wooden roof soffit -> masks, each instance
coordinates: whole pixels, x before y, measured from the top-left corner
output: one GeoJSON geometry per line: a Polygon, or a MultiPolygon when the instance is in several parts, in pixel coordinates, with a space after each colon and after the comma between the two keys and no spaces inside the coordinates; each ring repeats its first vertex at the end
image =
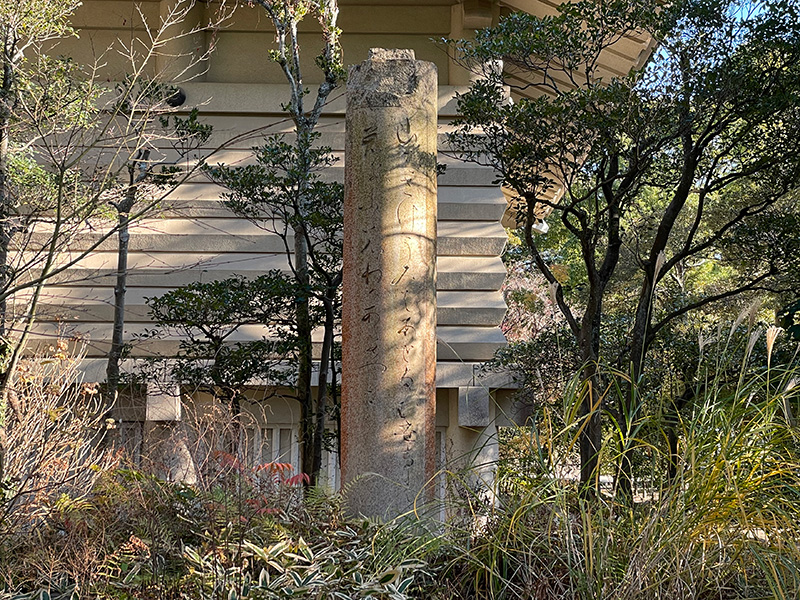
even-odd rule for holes
{"type": "MultiPolygon", "coordinates": [[[[642,32],[627,35],[601,53],[599,61],[598,78],[602,80],[625,75],[632,69],[642,68],[651,55],[656,42],[648,33],[642,32]]],[[[557,10],[560,0],[500,0],[501,17],[516,11],[523,11],[539,17],[557,14],[557,10]]],[[[506,65],[507,76],[514,86],[513,96],[517,98],[524,97],[536,97],[548,92],[537,85],[537,73],[529,73],[514,70],[512,65],[506,65]]],[[[559,83],[569,85],[566,76],[559,83]]]]}

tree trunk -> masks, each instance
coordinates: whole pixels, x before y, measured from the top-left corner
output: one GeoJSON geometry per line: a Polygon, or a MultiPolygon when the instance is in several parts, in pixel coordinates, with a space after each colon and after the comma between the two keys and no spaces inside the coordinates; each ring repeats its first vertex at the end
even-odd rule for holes
{"type": "Polygon", "coordinates": [[[226,428],[223,436],[227,452],[236,459],[243,459],[245,455],[241,454],[241,399],[239,391],[227,385],[223,367],[218,362],[215,358],[221,355],[224,344],[224,338],[215,337],[210,339],[210,354],[214,359],[209,369],[209,377],[211,385],[209,391],[212,395],[215,402],[219,402],[229,408],[230,422],[230,428],[226,428]]]}
{"type": "Polygon", "coordinates": [[[128,166],[129,181],[124,196],[116,205],[119,226],[118,237],[118,261],[114,294],[114,313],[111,346],[108,357],[106,370],[107,380],[107,400],[109,406],[113,406],[117,399],[120,376],[120,362],[124,345],[123,337],[125,320],[124,315],[127,285],[129,242],[129,230],[130,214],[136,202],[137,186],[137,172],[141,164],[146,164],[150,154],[150,150],[140,150],[135,158],[128,166]]]}
{"type": "Polygon", "coordinates": [[[640,411],[639,386],[644,367],[644,361],[647,350],[647,338],[652,312],[652,303],[654,296],[654,276],[652,272],[655,265],[646,266],[645,276],[636,310],[633,328],[631,332],[630,381],[620,407],[622,432],[620,438],[620,448],[618,470],[618,480],[617,493],[624,502],[631,502],[633,498],[633,458],[634,450],[631,446],[631,434],[635,426],[635,420],[640,411]]]}
{"type": "MultiPolygon", "coordinates": [[[[0,295],[0,352],[0,358],[4,364],[10,350],[10,345],[6,337],[6,292],[8,280],[8,252],[11,238],[9,218],[10,214],[7,187],[10,123],[10,112],[7,104],[9,100],[11,76],[9,65],[5,63],[2,90],[0,100],[0,295]]],[[[3,372],[0,377],[2,381],[0,389],[0,483],[4,482],[4,471],[6,451],[6,413],[8,406],[7,391],[6,387],[7,373],[3,372]]]]}
{"type": "Polygon", "coordinates": [[[9,131],[9,116],[0,101],[0,338],[3,354],[7,352],[8,348],[6,324],[6,308],[7,304],[6,295],[9,279],[8,255],[11,238],[11,225],[10,221],[11,213],[8,197],[8,185],[9,131]]]}
{"type": "MultiPolygon", "coordinates": [[[[11,209],[8,197],[8,173],[9,143],[11,119],[11,107],[15,104],[14,79],[14,67],[10,53],[16,52],[8,37],[8,31],[3,39],[2,57],[3,67],[2,81],[0,87],[0,295],[0,362],[5,364],[10,357],[11,345],[7,337],[6,293],[9,280],[8,253],[12,235],[10,219],[11,209]]],[[[8,392],[9,368],[7,364],[0,376],[0,484],[4,481],[6,450],[6,413],[8,409],[8,392]]]]}
{"type": "Polygon", "coordinates": [[[580,458],[580,478],[582,495],[589,497],[599,493],[599,455],[602,445],[601,401],[599,380],[597,368],[597,355],[582,348],[582,357],[584,361],[583,378],[587,388],[580,405],[580,415],[582,430],[579,440],[580,458]]]}
{"type": "Polygon", "coordinates": [[[581,424],[583,428],[579,441],[581,463],[580,470],[581,494],[587,497],[599,494],[599,453],[602,447],[602,401],[598,370],[600,330],[600,320],[602,305],[602,289],[599,281],[593,281],[591,285],[587,306],[581,321],[580,332],[577,338],[583,364],[583,377],[586,387],[586,392],[581,400],[580,411],[581,424]]]}
{"type": "Polygon", "coordinates": [[[14,47],[8,48],[9,41],[5,39],[6,45],[2,50],[3,72],[0,88],[0,295],[0,340],[3,345],[2,349],[4,354],[8,351],[8,343],[6,339],[6,308],[7,304],[5,295],[9,280],[8,263],[8,254],[12,233],[10,219],[12,213],[10,201],[8,195],[8,177],[10,144],[11,118],[12,108],[16,101],[14,83],[15,70],[10,58],[6,53],[15,51],[14,47]]]}
{"type": "MultiPolygon", "coordinates": [[[[313,346],[312,339],[313,325],[311,321],[309,304],[311,289],[308,242],[305,229],[307,204],[306,193],[308,181],[304,179],[298,192],[295,210],[299,223],[294,229],[295,277],[301,291],[297,303],[296,310],[299,345],[298,368],[298,398],[301,404],[300,446],[301,458],[301,472],[308,476],[307,485],[314,485],[318,476],[322,456],[316,456],[317,416],[320,410],[316,409],[312,389],[313,359],[313,346]]],[[[295,119],[296,133],[296,141],[299,159],[298,169],[305,174],[311,174],[311,161],[309,153],[312,143],[313,129],[316,123],[312,123],[304,116],[297,115],[295,119]]],[[[328,368],[321,365],[320,372],[328,368]]],[[[298,111],[302,105],[297,104],[298,111]]]]}
{"type": "Polygon", "coordinates": [[[295,308],[297,321],[298,351],[297,393],[301,411],[301,419],[299,437],[301,460],[301,472],[311,476],[313,469],[314,406],[311,388],[313,363],[312,328],[309,309],[309,278],[307,258],[307,249],[305,239],[301,232],[296,230],[294,242],[296,279],[300,289],[300,294],[296,300],[295,308]]]}
{"type": "Polygon", "coordinates": [[[312,470],[309,474],[311,487],[317,485],[321,469],[323,445],[325,426],[326,411],[328,402],[328,379],[329,367],[333,350],[335,317],[331,298],[326,298],[324,303],[325,307],[324,337],[320,360],[320,367],[317,386],[316,415],[314,425],[312,470]]]}
{"type": "MultiPolygon", "coordinates": [[[[303,83],[298,36],[298,24],[303,15],[298,12],[280,10],[280,5],[264,0],[255,1],[265,9],[275,28],[278,49],[274,58],[281,67],[290,85],[291,98],[287,108],[295,125],[296,141],[300,160],[296,168],[300,174],[294,217],[300,222],[294,225],[294,276],[301,291],[295,308],[298,342],[297,396],[301,408],[299,437],[301,472],[316,480],[321,458],[316,456],[315,414],[323,414],[320,424],[324,425],[324,406],[316,411],[311,390],[313,360],[312,329],[309,307],[310,286],[308,241],[305,235],[306,192],[312,168],[310,152],[314,130],[330,93],[336,86],[340,77],[341,59],[338,50],[339,31],[336,27],[338,8],[335,0],[327,0],[318,3],[316,8],[323,31],[324,44],[318,64],[325,77],[318,89],[313,109],[307,113],[304,108],[304,97],[308,92],[303,83]]],[[[328,370],[324,359],[319,371],[328,370]]],[[[325,401],[325,391],[320,391],[320,400],[325,401]]]]}
{"type": "Polygon", "coordinates": [[[129,213],[119,212],[118,251],[118,261],[114,294],[114,313],[111,346],[108,357],[106,370],[107,380],[107,390],[106,390],[108,405],[116,404],[120,379],[120,362],[123,349],[124,315],[126,295],[127,267],[129,240],[129,213]]]}
{"type": "Polygon", "coordinates": [[[231,415],[231,437],[230,452],[242,465],[246,456],[247,448],[242,448],[242,438],[241,415],[242,415],[240,394],[235,390],[223,390],[223,396],[228,398],[223,398],[230,407],[231,415]]]}
{"type": "Polygon", "coordinates": [[[336,361],[335,344],[333,344],[330,357],[331,385],[331,391],[330,398],[335,417],[334,422],[335,426],[336,442],[337,468],[341,467],[340,463],[341,451],[341,417],[340,402],[338,398],[338,388],[337,384],[338,376],[336,361]]]}

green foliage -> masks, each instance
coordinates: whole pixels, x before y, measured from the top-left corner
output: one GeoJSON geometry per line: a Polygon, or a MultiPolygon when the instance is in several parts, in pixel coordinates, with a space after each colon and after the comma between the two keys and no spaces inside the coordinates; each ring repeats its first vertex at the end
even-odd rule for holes
{"type": "Polygon", "coordinates": [[[376,534],[376,528],[365,524],[362,528],[343,524],[337,528],[326,532],[310,543],[302,537],[284,539],[265,546],[260,546],[247,541],[233,545],[228,551],[230,557],[210,554],[202,556],[190,547],[184,548],[184,555],[191,569],[185,580],[187,587],[199,589],[200,597],[225,597],[224,590],[228,588],[227,598],[254,599],[311,598],[380,598],[390,600],[405,600],[413,587],[414,573],[421,565],[413,559],[400,562],[395,568],[372,573],[374,551],[370,544],[376,534]],[[238,566],[224,566],[238,562],[238,566]]]}
{"type": "MultiPolygon", "coordinates": [[[[25,68],[14,74],[14,110],[9,116],[11,121],[8,133],[9,153],[4,182],[4,210],[8,217],[5,226],[16,239],[19,246],[34,249],[37,245],[28,240],[25,233],[38,220],[59,215],[64,224],[60,231],[71,231],[71,225],[93,217],[103,210],[97,196],[108,187],[102,177],[89,177],[83,172],[73,152],[75,144],[90,143],[102,130],[100,115],[102,89],[91,79],[90,74],[69,58],[35,55],[25,63],[25,68]],[[56,138],[64,139],[64,147],[57,150],[51,145],[56,138]]],[[[64,233],[56,243],[64,244],[69,234],[64,233]]],[[[15,281],[13,276],[4,286],[15,281]]]]}
{"type": "MultiPolygon", "coordinates": [[[[293,115],[297,130],[294,144],[287,143],[282,135],[268,138],[263,146],[255,148],[256,164],[242,167],[217,166],[206,171],[212,179],[230,190],[223,195],[228,207],[279,238],[284,244],[286,258],[297,292],[294,303],[296,342],[296,377],[293,381],[301,409],[300,437],[303,471],[315,482],[320,470],[328,413],[335,417],[338,411],[334,389],[329,400],[328,373],[335,368],[332,362],[341,308],[343,185],[321,180],[321,171],[331,166],[335,160],[329,147],[314,145],[320,134],[313,131],[318,117],[299,116],[296,111],[302,99],[296,99],[293,115]],[[319,364],[316,399],[312,397],[312,330],[320,324],[323,328],[323,337],[319,364]]],[[[335,383],[337,378],[334,371],[331,378],[335,383]]]]}
{"type": "Polygon", "coordinates": [[[592,66],[598,54],[618,40],[621,32],[637,28],[646,31],[657,32],[667,24],[656,2],[635,0],[616,0],[600,3],[585,0],[560,5],[556,14],[540,17],[535,17],[523,11],[515,11],[502,20],[497,27],[476,32],[475,45],[460,43],[459,47],[468,59],[484,62],[502,56],[514,65],[530,70],[547,68],[552,70],[557,62],[559,71],[579,78],[586,66],[592,66]]]}
{"type": "MultiPolygon", "coordinates": [[[[16,142],[29,144],[33,140],[40,140],[48,135],[69,134],[85,142],[102,132],[102,120],[100,116],[103,105],[102,96],[108,91],[92,78],[92,72],[68,57],[36,55],[17,73],[16,90],[17,95],[12,133],[16,142]]],[[[59,164],[58,157],[46,157],[59,164]]]]}
{"type": "MultiPolygon", "coordinates": [[[[605,361],[626,376],[614,376],[629,393],[606,405],[583,405],[583,414],[600,410],[611,421],[623,421],[646,407],[636,403],[659,395],[667,397],[662,381],[687,382],[682,354],[717,309],[727,319],[758,294],[780,305],[793,299],[800,284],[800,246],[797,192],[800,187],[800,85],[800,29],[791,18],[791,2],[684,1],[662,6],[646,1],[564,3],[553,16],[538,17],[516,12],[468,42],[450,42],[460,59],[482,76],[458,101],[463,116],[449,139],[460,157],[492,166],[515,197],[519,237],[526,251],[519,264],[541,271],[574,338],[585,376],[598,390],[606,385],[597,379],[596,366],[605,361]],[[659,44],[648,64],[627,74],[613,74],[606,68],[615,44],[627,36],[650,36],[659,44]],[[535,236],[533,226],[549,213],[549,232],[535,236]]],[[[602,436],[599,417],[586,424],[582,452],[585,479],[602,436]]],[[[621,469],[628,470],[630,457],[623,454],[621,469]]]]}
{"type": "Polygon", "coordinates": [[[795,341],[800,341],[800,301],[796,302],[783,308],[777,315],[781,324],[786,330],[788,335],[792,337],[795,341]]]}
{"type": "Polygon", "coordinates": [[[62,38],[75,34],[68,24],[68,19],[81,4],[80,0],[17,0],[0,6],[0,33],[4,37],[23,47],[55,38],[62,38]]]}
{"type": "Polygon", "coordinates": [[[302,292],[291,278],[280,271],[274,270],[251,280],[238,277],[204,283],[194,283],[171,291],[157,298],[148,298],[147,303],[157,327],[143,334],[150,338],[177,335],[182,340],[177,355],[169,360],[171,375],[178,383],[222,394],[229,401],[239,396],[247,385],[257,381],[267,381],[274,385],[285,383],[292,374],[280,364],[294,355],[297,345],[293,312],[296,295],[302,292]],[[261,325],[263,335],[251,341],[235,341],[236,333],[246,325],[261,325]]]}
{"type": "Polygon", "coordinates": [[[78,503],[62,500],[47,524],[34,533],[21,528],[14,539],[14,546],[1,556],[3,590],[0,599],[36,598],[43,593],[66,600],[74,592],[100,598],[215,598],[367,598],[399,600],[418,596],[422,584],[430,585],[430,574],[410,550],[418,544],[417,533],[396,524],[381,526],[365,521],[346,521],[338,499],[315,491],[304,502],[298,493],[299,477],[290,475],[290,465],[272,463],[246,468],[234,455],[220,454],[213,486],[200,488],[160,480],[135,470],[119,469],[105,472],[86,498],[78,503]]]}
{"type": "Polygon", "coordinates": [[[35,160],[33,154],[29,149],[13,153],[9,158],[8,169],[8,184],[15,202],[15,209],[24,212],[32,212],[37,214],[54,206],[57,201],[57,184],[53,175],[41,167],[35,160]]]}
{"type": "Polygon", "coordinates": [[[678,266],[687,271],[717,264],[722,268],[710,276],[716,286],[697,285],[691,290],[673,288],[664,307],[654,306],[656,320],[733,289],[752,288],[759,274],[768,273],[770,289],[790,289],[797,269],[796,202],[789,193],[798,185],[796,91],[799,34],[785,20],[789,7],[780,2],[752,15],[735,11],[735,3],[673,3],[668,10],[657,11],[646,2],[580,2],[563,5],[556,16],[540,18],[515,12],[494,28],[479,33],[474,43],[456,43],[466,63],[483,69],[486,77],[460,98],[461,126],[450,138],[465,158],[489,162],[518,196],[520,225],[531,220],[535,206],[553,208],[550,232],[534,243],[546,269],[567,260],[571,279],[559,282],[578,317],[596,276],[612,295],[624,284],[638,286],[658,231],[670,233],[666,245],[667,265],[658,280],[678,266]],[[627,32],[647,32],[664,42],[644,71],[622,77],[604,78],[599,54],[627,32]],[[680,146],[691,139],[696,168],[687,173],[680,146]],[[678,187],[682,177],[692,177],[693,190],[682,208],[678,187]],[[606,258],[616,242],[622,245],[618,264],[606,258]],[[516,75],[531,82],[525,87],[514,86],[506,75],[516,75]],[[506,102],[502,85],[510,83],[515,102],[506,102]],[[559,187],[565,191],[561,200],[550,200],[548,194],[559,187]],[[502,57],[506,71],[484,67],[502,57]],[[620,218],[619,242],[615,241],[615,218],[620,218]],[[668,208],[676,213],[663,221],[668,208]]]}
{"type": "Polygon", "coordinates": [[[264,145],[253,148],[257,164],[240,167],[227,167],[223,165],[207,169],[209,176],[229,190],[223,194],[227,206],[234,212],[258,223],[264,228],[286,239],[291,232],[307,239],[311,264],[312,286],[321,295],[330,284],[328,280],[341,270],[342,243],[341,238],[343,200],[343,184],[322,180],[322,172],[335,163],[330,146],[313,146],[320,134],[314,133],[295,144],[286,143],[284,136],[274,136],[267,139],[264,145]]]}
{"type": "MultiPolygon", "coordinates": [[[[453,587],[457,598],[760,598],[793,598],[800,592],[798,538],[800,479],[800,437],[791,416],[800,406],[797,365],[780,364],[765,370],[765,355],[754,358],[753,347],[764,347],[764,330],[741,331],[738,323],[726,328],[713,343],[704,346],[702,361],[695,365],[703,384],[671,422],[649,412],[637,414],[632,435],[618,436],[647,450],[637,472],[636,505],[615,503],[610,482],[598,502],[582,501],[576,485],[576,432],[583,424],[577,410],[585,390],[579,374],[568,392],[565,409],[544,406],[534,426],[504,430],[497,485],[498,502],[484,511],[479,526],[468,520],[468,529],[451,531],[448,535],[457,541],[444,579],[453,587]],[[673,426],[679,441],[672,455],[665,442],[672,434],[673,426]],[[664,476],[664,463],[676,465],[671,479],[664,476]],[[717,376],[721,363],[734,377],[717,376]],[[745,354],[736,360],[733,349],[744,345],[745,354]],[[561,419],[563,414],[573,415],[565,424],[561,419]]],[[[617,444],[605,444],[602,465],[613,466],[619,452],[617,444]]],[[[603,392],[609,395],[620,393],[612,386],[603,392]]]]}
{"type": "MultiPolygon", "coordinates": [[[[322,72],[327,84],[334,87],[346,78],[346,70],[343,64],[341,47],[339,41],[341,31],[337,26],[338,6],[335,0],[291,0],[287,2],[282,0],[252,0],[251,3],[261,5],[272,21],[278,35],[279,48],[269,51],[269,57],[283,68],[293,86],[302,86],[302,77],[298,61],[299,55],[295,52],[289,51],[289,47],[296,51],[296,37],[300,23],[308,17],[316,19],[321,30],[323,42],[323,50],[315,59],[315,64],[322,72]]],[[[294,103],[284,108],[296,116],[303,112],[302,103],[296,101],[300,92],[304,95],[309,91],[305,89],[292,90],[294,103]]],[[[322,96],[326,97],[328,92],[324,92],[322,96]]]]}
{"type": "Polygon", "coordinates": [[[212,131],[212,125],[198,121],[198,110],[195,106],[188,114],[185,118],[175,115],[163,115],[159,117],[159,122],[165,130],[174,132],[175,142],[172,144],[182,150],[181,155],[185,155],[188,151],[188,147],[198,146],[206,142],[210,138],[212,131]]]}
{"type": "MultiPolygon", "coordinates": [[[[299,488],[304,478],[293,474],[289,465],[270,463],[249,465],[243,455],[213,451],[196,486],[164,481],[135,469],[98,466],[91,482],[77,493],[57,489],[41,507],[47,517],[36,521],[17,519],[5,531],[0,556],[0,599],[92,597],[125,600],[157,598],[260,599],[279,598],[472,599],[575,598],[579,599],[794,598],[800,591],[800,552],[795,541],[800,535],[800,441],[794,416],[800,409],[798,364],[779,359],[775,328],[765,333],[745,314],[731,325],[708,331],[695,370],[699,384],[668,420],[647,410],[636,415],[628,436],[611,430],[601,458],[601,473],[614,464],[623,444],[636,444],[644,450],[636,472],[636,504],[615,503],[609,482],[595,501],[582,500],[576,484],[576,439],[584,420],[577,409],[588,390],[580,373],[571,378],[562,407],[541,405],[534,427],[504,429],[494,500],[475,494],[452,496],[445,502],[446,522],[439,525],[408,515],[384,525],[345,517],[340,499],[314,489],[304,497],[299,488]],[[676,446],[662,443],[675,434],[676,446]],[[675,468],[665,477],[665,462],[675,468]]],[[[621,393],[616,374],[602,393],[609,398],[621,393]]],[[[57,408],[44,414],[56,423],[65,416],[57,408]]],[[[469,474],[457,473],[452,475],[463,482],[469,474]]]]}
{"type": "MultiPolygon", "coordinates": [[[[560,396],[566,381],[580,364],[579,354],[574,338],[556,304],[552,295],[554,290],[536,270],[526,246],[514,232],[509,232],[509,239],[504,256],[507,274],[503,289],[504,296],[508,309],[503,324],[503,331],[509,343],[496,351],[495,356],[484,366],[485,370],[501,370],[513,374],[519,387],[516,399],[531,407],[552,402],[560,396]]],[[[564,249],[561,254],[556,250],[549,254],[555,264],[552,268],[564,285],[574,276],[571,262],[564,258],[564,249]]]]}

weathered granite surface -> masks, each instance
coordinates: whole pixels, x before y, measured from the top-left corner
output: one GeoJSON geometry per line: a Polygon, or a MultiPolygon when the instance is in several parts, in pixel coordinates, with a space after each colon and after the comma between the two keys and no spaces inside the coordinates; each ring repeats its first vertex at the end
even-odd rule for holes
{"type": "Polygon", "coordinates": [[[351,68],[348,81],[345,163],[344,259],[343,305],[342,476],[351,513],[390,518],[429,498],[434,488],[426,485],[434,474],[436,330],[436,236],[437,76],[434,64],[415,60],[413,51],[373,49],[368,60],[351,68]]]}

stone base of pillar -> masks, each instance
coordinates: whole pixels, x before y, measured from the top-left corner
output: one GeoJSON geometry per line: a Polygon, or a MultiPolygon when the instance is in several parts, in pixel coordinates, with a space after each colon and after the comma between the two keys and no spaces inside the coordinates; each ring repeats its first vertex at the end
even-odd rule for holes
{"type": "Polygon", "coordinates": [[[142,451],[143,462],[149,470],[159,477],[169,481],[178,481],[194,485],[198,480],[196,467],[191,450],[190,436],[182,417],[180,390],[177,385],[147,385],[147,392],[142,440],[143,453],[142,451]]]}
{"type": "Polygon", "coordinates": [[[147,470],[159,477],[168,481],[182,482],[191,485],[196,484],[198,480],[196,467],[190,447],[190,438],[183,423],[175,421],[146,421],[144,425],[143,442],[144,449],[143,456],[143,464],[146,463],[147,470]]]}

